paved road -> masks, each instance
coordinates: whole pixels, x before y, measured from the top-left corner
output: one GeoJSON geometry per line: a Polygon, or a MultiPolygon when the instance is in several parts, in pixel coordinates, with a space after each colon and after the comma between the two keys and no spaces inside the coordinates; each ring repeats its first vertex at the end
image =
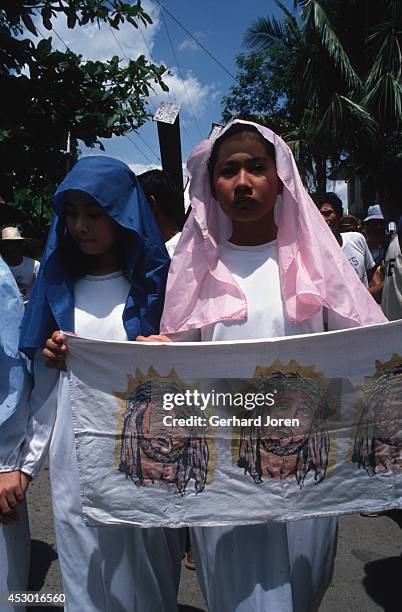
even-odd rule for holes
{"type": "MultiPolygon", "coordinates": [[[[325,597],[319,612],[402,612],[402,531],[396,521],[388,517],[365,518],[356,515],[339,518],[339,539],[334,580],[325,597]]],[[[31,580],[30,589],[46,593],[57,593],[62,592],[50,506],[48,472],[46,468],[40,477],[30,486],[29,503],[32,543],[31,580]]],[[[198,585],[195,572],[188,571],[183,565],[182,579],[179,596],[180,612],[205,612],[206,607],[198,585]]],[[[43,612],[51,612],[52,608],[46,607],[43,612]]],[[[38,612],[42,608],[36,607],[31,612],[38,612]]],[[[52,609],[60,612],[60,606],[52,609]]]]}

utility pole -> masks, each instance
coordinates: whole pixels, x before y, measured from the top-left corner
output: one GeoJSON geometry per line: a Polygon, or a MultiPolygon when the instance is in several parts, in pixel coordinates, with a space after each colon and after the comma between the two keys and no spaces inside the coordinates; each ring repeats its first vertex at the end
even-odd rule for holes
{"type": "MultiPolygon", "coordinates": [[[[157,123],[160,152],[161,160],[163,169],[176,184],[181,194],[183,194],[183,177],[181,147],[180,126],[179,118],[180,106],[172,103],[162,102],[155,114],[154,119],[157,123]]],[[[184,196],[182,196],[181,203],[180,218],[184,219],[184,196]]]]}

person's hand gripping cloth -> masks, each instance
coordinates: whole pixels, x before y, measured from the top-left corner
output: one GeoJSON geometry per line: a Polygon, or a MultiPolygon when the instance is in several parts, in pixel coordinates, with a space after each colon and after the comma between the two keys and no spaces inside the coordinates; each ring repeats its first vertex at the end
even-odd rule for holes
{"type": "Polygon", "coordinates": [[[93,198],[122,229],[123,271],[131,286],[123,314],[123,322],[128,338],[133,341],[139,334],[148,335],[158,333],[163,304],[167,273],[170,261],[164,242],[142,190],[132,170],[121,161],[105,156],[90,156],[79,159],[58,188],[53,199],[55,211],[38,277],[33,290],[23,322],[20,345],[22,350],[32,357],[36,348],[42,348],[46,339],[57,329],[74,332],[74,308],[73,285],[75,279],[63,267],[60,251],[62,242],[67,233],[64,212],[66,193],[70,190],[80,190],[93,198]]]}
{"type": "MultiPolygon", "coordinates": [[[[283,184],[283,193],[278,198],[275,211],[278,225],[277,239],[280,277],[283,301],[290,320],[296,324],[309,319],[324,307],[353,322],[358,326],[382,323],[387,320],[344,256],[336,240],[303,186],[293,155],[284,141],[271,130],[250,122],[237,120],[227,125],[219,134],[218,139],[236,122],[251,125],[275,147],[277,173],[283,184]]],[[[224,320],[243,320],[247,318],[247,304],[243,293],[230,272],[219,258],[219,246],[231,236],[231,221],[221,210],[211,191],[207,164],[215,140],[209,138],[201,142],[191,153],[187,166],[190,176],[189,193],[192,211],[185,225],[169,270],[164,310],[161,323],[161,333],[173,333],[199,328],[224,320]]]]}

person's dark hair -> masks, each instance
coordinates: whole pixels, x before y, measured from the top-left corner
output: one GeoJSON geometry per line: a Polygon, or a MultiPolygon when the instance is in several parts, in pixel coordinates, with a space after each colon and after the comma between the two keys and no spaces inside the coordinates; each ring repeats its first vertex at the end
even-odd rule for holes
{"type": "Polygon", "coordinates": [[[178,228],[181,229],[184,221],[183,199],[183,195],[179,188],[176,184],[166,172],[158,169],[154,169],[136,176],[147,198],[153,195],[156,200],[167,217],[175,222],[178,228]]]}
{"type": "Polygon", "coordinates": [[[348,227],[354,228],[350,231],[355,231],[355,232],[359,231],[359,219],[357,219],[354,215],[350,214],[347,214],[342,216],[340,220],[339,229],[341,232],[344,231],[344,228],[350,228],[348,227]]]}
{"type": "Polygon", "coordinates": [[[329,204],[332,206],[337,217],[339,220],[343,215],[343,207],[341,199],[333,192],[327,192],[323,194],[312,193],[310,196],[313,201],[316,205],[319,210],[321,209],[324,204],[329,204]]]}
{"type": "Polygon", "coordinates": [[[377,177],[377,186],[379,190],[387,193],[392,200],[397,201],[401,199],[402,195],[402,156],[385,161],[381,167],[377,177]]]}
{"type": "Polygon", "coordinates": [[[213,176],[214,170],[219,154],[220,149],[223,143],[234,135],[246,132],[252,133],[257,135],[266,149],[269,156],[276,160],[275,153],[275,148],[273,144],[264,138],[258,130],[254,126],[240,123],[236,123],[215,140],[207,165],[209,175],[209,179],[212,192],[214,192],[213,181],[213,176]]]}

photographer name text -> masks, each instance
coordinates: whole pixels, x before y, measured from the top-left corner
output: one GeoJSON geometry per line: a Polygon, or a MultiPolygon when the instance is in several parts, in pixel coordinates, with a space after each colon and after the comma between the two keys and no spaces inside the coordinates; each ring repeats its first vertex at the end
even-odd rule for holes
{"type": "Polygon", "coordinates": [[[167,427],[204,427],[208,425],[212,427],[251,427],[249,426],[259,427],[263,426],[268,427],[300,427],[300,420],[296,418],[273,418],[268,414],[263,421],[261,414],[255,417],[245,418],[234,416],[228,417],[224,417],[213,415],[207,418],[196,415],[189,416],[186,418],[177,418],[170,415],[163,416],[163,424],[167,427]]]}

